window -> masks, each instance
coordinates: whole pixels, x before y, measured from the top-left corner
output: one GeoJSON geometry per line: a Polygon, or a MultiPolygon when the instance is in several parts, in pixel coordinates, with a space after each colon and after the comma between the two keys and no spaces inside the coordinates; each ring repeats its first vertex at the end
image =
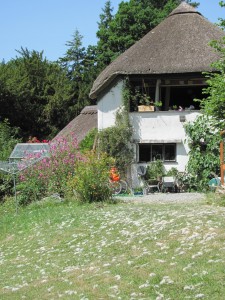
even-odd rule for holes
{"type": "Polygon", "coordinates": [[[168,161],[175,161],[176,159],[176,144],[152,144],[142,143],[144,144],[139,144],[139,162],[144,161],[146,162],[151,161],[157,160],[168,161]]]}

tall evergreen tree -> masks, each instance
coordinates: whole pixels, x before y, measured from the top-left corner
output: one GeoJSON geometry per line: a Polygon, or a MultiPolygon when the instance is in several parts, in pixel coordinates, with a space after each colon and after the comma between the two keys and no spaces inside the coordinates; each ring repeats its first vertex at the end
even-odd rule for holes
{"type": "Polygon", "coordinates": [[[89,94],[94,80],[95,80],[99,73],[101,69],[101,63],[99,66],[97,63],[97,56],[98,58],[97,51],[97,46],[88,46],[86,52],[86,54],[83,61],[83,70],[82,85],[80,85],[79,94],[79,99],[83,99],[84,104],[94,104],[96,103],[89,99],[89,94]]]}
{"type": "Polygon", "coordinates": [[[113,17],[112,13],[113,9],[111,6],[111,2],[107,1],[103,10],[102,9],[102,14],[100,14],[100,22],[98,22],[98,30],[96,34],[96,35],[98,39],[97,48],[98,54],[97,52],[98,65],[101,70],[101,66],[104,66],[103,67],[107,65],[111,62],[114,55],[114,53],[110,46],[109,42],[110,38],[110,23],[112,22],[113,18],[113,17]]]}
{"type": "Polygon", "coordinates": [[[60,58],[59,62],[66,71],[68,77],[71,82],[73,89],[74,117],[79,114],[83,107],[89,103],[88,93],[84,92],[85,89],[86,91],[84,77],[86,77],[86,68],[85,64],[87,63],[88,57],[87,57],[90,53],[87,54],[85,47],[83,47],[82,42],[83,37],[76,29],[72,37],[72,40],[67,42],[66,45],[68,49],[64,57],[60,58]]]}
{"type": "Polygon", "coordinates": [[[65,56],[59,59],[60,64],[67,70],[69,78],[74,81],[81,81],[83,65],[82,63],[86,53],[85,51],[85,47],[82,46],[82,42],[83,36],[81,35],[80,34],[78,30],[75,30],[74,34],[72,35],[72,39],[71,41],[67,41],[65,45],[69,48],[66,52],[65,56]]]}
{"type": "Polygon", "coordinates": [[[41,138],[54,135],[60,129],[67,124],[70,119],[69,112],[69,108],[71,104],[71,95],[72,91],[70,83],[66,76],[66,73],[55,63],[50,62],[43,56],[43,52],[31,51],[22,48],[18,52],[20,56],[13,59],[7,63],[0,64],[0,91],[1,115],[2,119],[8,118],[11,125],[21,128],[24,137],[26,138],[30,135],[37,136],[41,138]],[[53,113],[57,106],[58,110],[57,117],[53,113]]]}

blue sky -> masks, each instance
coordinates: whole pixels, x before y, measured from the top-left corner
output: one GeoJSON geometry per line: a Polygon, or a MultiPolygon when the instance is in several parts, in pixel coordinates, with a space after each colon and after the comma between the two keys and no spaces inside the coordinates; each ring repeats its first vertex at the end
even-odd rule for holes
{"type": "MultiPolygon", "coordinates": [[[[72,35],[77,29],[83,37],[83,46],[96,45],[96,32],[98,28],[97,22],[99,21],[99,17],[105,4],[106,0],[0,0],[1,13],[0,22],[0,62],[4,59],[7,61],[19,55],[16,51],[23,47],[29,50],[44,51],[44,55],[48,59],[52,61],[56,60],[61,57],[66,53],[67,48],[64,44],[72,39],[72,35]]],[[[210,21],[216,23],[219,17],[225,17],[225,10],[219,6],[219,0],[195,0],[200,3],[198,10],[210,21]]],[[[112,5],[115,13],[121,0],[111,0],[112,5]]]]}

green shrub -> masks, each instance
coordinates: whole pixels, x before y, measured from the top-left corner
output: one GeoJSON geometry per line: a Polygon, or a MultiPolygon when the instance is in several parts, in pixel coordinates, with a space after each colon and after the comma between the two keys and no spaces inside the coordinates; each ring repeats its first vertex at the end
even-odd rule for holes
{"type": "Polygon", "coordinates": [[[189,159],[188,163],[186,167],[186,171],[189,176],[187,177],[189,186],[192,190],[193,189],[200,191],[208,191],[208,184],[212,171],[216,174],[220,174],[220,156],[219,152],[220,146],[220,132],[218,128],[213,119],[203,115],[197,118],[194,123],[187,123],[185,126],[185,130],[188,138],[187,139],[190,148],[189,155],[189,159]]]}
{"type": "MultiPolygon", "coordinates": [[[[7,119],[2,122],[0,122],[0,161],[8,161],[8,159],[13,149],[17,143],[21,142],[21,140],[17,137],[18,135],[18,128],[12,127],[10,125],[7,119]]],[[[12,185],[13,187],[12,179],[11,175],[10,175],[6,173],[0,173],[0,202],[3,201],[4,197],[7,195],[11,195],[12,193],[12,185]]]]}
{"type": "Polygon", "coordinates": [[[78,200],[82,202],[87,202],[89,203],[94,202],[105,201],[111,198],[112,194],[112,191],[109,186],[109,172],[110,166],[114,165],[114,160],[105,154],[101,154],[99,158],[94,151],[91,151],[86,154],[85,160],[77,160],[75,164],[75,175],[69,180],[68,185],[70,191],[75,193],[78,200]]]}
{"type": "Polygon", "coordinates": [[[18,193],[17,200],[19,205],[20,205],[24,206],[41,199],[41,197],[45,194],[46,190],[45,185],[43,185],[42,181],[38,181],[36,176],[32,178],[30,178],[30,180],[19,183],[16,188],[18,193]]]}
{"type": "Polygon", "coordinates": [[[17,137],[18,135],[18,128],[12,127],[10,125],[7,119],[2,122],[0,122],[0,160],[3,161],[8,160],[9,157],[15,145],[22,141],[17,137]]]}
{"type": "Polygon", "coordinates": [[[178,168],[172,167],[167,173],[166,175],[169,176],[177,177],[177,176],[179,172],[177,169],[178,168]]]}
{"type": "Polygon", "coordinates": [[[165,169],[162,161],[161,160],[157,160],[149,163],[146,170],[145,178],[146,180],[153,179],[157,179],[161,177],[165,174],[165,169]]]}
{"type": "Polygon", "coordinates": [[[130,125],[127,112],[125,108],[120,108],[122,109],[117,112],[116,117],[115,126],[108,127],[99,132],[98,139],[99,137],[99,142],[98,146],[100,151],[107,154],[115,159],[115,163],[121,174],[125,176],[127,171],[131,164],[133,160],[134,156],[133,150],[131,146],[132,131],[133,131],[131,124],[130,125]]]}
{"type": "Polygon", "coordinates": [[[81,152],[89,151],[93,149],[96,138],[98,132],[97,128],[93,128],[95,129],[90,130],[86,136],[79,144],[79,148],[81,152]]]}

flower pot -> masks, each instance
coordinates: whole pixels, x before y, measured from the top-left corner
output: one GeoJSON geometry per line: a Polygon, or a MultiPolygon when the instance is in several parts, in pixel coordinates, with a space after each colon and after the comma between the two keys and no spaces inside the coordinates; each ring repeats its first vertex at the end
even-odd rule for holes
{"type": "Polygon", "coordinates": [[[138,107],[138,111],[141,112],[147,112],[145,111],[150,112],[154,112],[155,108],[154,106],[150,105],[139,105],[138,107]]]}

